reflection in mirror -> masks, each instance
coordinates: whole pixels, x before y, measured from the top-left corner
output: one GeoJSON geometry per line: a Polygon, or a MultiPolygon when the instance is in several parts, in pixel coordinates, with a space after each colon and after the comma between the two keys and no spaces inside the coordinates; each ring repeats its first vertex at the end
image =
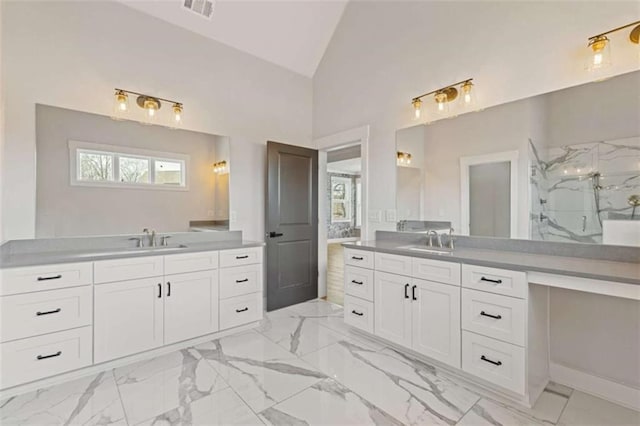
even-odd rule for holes
{"type": "Polygon", "coordinates": [[[129,234],[141,233],[144,228],[167,232],[228,230],[229,208],[229,143],[226,137],[138,123],[131,121],[119,121],[103,116],[37,104],[36,113],[37,184],[36,238],[75,236],[129,234]]]}
{"type": "Polygon", "coordinates": [[[640,119],[640,70],[599,82],[591,83],[501,105],[450,119],[400,130],[396,133],[397,151],[412,153],[411,164],[397,164],[396,204],[401,229],[402,221],[450,221],[458,233],[570,242],[640,245],[640,119]],[[498,170],[469,170],[466,176],[473,180],[466,182],[466,195],[461,161],[462,157],[479,157],[496,155],[516,151],[518,159],[509,166],[512,189],[509,202],[503,197],[491,192],[501,186],[491,182],[498,170]],[[475,223],[476,211],[479,219],[483,213],[497,220],[511,215],[511,231],[507,234],[504,223],[475,223]],[[490,197],[497,211],[487,210],[490,197]]]}

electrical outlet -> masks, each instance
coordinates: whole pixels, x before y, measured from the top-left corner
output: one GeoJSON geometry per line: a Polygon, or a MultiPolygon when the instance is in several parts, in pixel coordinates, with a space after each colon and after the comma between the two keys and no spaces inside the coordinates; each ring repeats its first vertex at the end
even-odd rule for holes
{"type": "Polygon", "coordinates": [[[370,210],[369,215],[369,221],[373,223],[380,223],[382,220],[382,211],[380,210],[370,210]]]}
{"type": "Polygon", "coordinates": [[[237,211],[230,211],[230,222],[237,222],[237,211]]]}
{"type": "Polygon", "coordinates": [[[397,222],[397,217],[396,210],[394,209],[390,209],[385,211],[385,218],[386,222],[393,222],[393,223],[397,222]]]}

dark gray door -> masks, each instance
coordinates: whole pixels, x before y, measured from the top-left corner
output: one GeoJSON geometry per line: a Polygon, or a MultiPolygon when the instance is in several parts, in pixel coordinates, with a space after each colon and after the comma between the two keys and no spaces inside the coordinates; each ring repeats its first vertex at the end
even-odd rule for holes
{"type": "Polygon", "coordinates": [[[267,142],[267,178],[266,219],[265,223],[267,236],[266,258],[267,272],[267,311],[273,310],[317,298],[318,264],[317,254],[318,240],[318,151],[305,148],[272,142],[267,142]]]}

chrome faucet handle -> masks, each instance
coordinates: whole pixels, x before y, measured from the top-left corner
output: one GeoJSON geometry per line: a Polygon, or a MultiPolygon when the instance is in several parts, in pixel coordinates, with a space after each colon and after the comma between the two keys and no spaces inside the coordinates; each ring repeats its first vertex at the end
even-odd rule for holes
{"type": "Polygon", "coordinates": [[[153,247],[157,246],[156,239],[156,231],[152,229],[151,231],[150,240],[150,246],[153,247]]]}
{"type": "Polygon", "coordinates": [[[129,241],[136,241],[136,247],[140,248],[144,247],[143,242],[143,238],[139,237],[133,237],[129,238],[129,241]]]}
{"type": "Polygon", "coordinates": [[[454,245],[454,240],[453,236],[454,228],[451,227],[449,231],[449,239],[448,244],[449,242],[449,249],[454,250],[455,246],[454,245]]]}
{"type": "Polygon", "coordinates": [[[443,247],[442,236],[440,233],[436,233],[436,238],[439,249],[443,247]]]}
{"type": "Polygon", "coordinates": [[[172,237],[170,236],[162,236],[161,239],[161,246],[168,246],[168,242],[167,240],[172,237]]]}

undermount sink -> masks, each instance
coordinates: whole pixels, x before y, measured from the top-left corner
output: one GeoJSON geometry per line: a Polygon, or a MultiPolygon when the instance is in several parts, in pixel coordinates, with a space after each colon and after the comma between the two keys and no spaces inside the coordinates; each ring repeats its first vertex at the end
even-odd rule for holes
{"type": "Polygon", "coordinates": [[[414,245],[409,245],[405,246],[397,247],[400,249],[410,250],[442,255],[451,255],[453,252],[453,250],[446,248],[440,248],[424,246],[414,245]]]}
{"type": "Polygon", "coordinates": [[[117,249],[106,251],[99,251],[87,253],[79,254],[78,257],[94,257],[107,256],[124,255],[140,253],[166,252],[169,251],[179,251],[188,248],[188,246],[180,244],[182,245],[168,246],[147,247],[133,248],[124,248],[119,250],[117,249]]]}

